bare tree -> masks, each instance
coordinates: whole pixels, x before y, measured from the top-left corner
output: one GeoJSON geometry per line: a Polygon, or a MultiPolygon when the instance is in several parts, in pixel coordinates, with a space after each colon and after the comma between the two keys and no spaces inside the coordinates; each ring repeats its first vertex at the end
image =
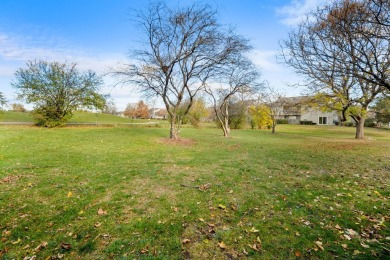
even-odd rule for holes
{"type": "Polygon", "coordinates": [[[136,118],[136,105],[132,104],[133,103],[128,103],[124,111],[124,116],[127,117],[131,118],[132,119],[136,118]]]}
{"type": "Polygon", "coordinates": [[[287,100],[285,96],[282,92],[271,86],[267,83],[266,86],[265,90],[259,97],[259,103],[266,106],[268,109],[263,111],[268,114],[268,115],[271,120],[271,124],[272,134],[276,134],[276,129],[277,121],[278,119],[282,119],[284,114],[284,108],[285,108],[287,104],[287,100]]]}
{"type": "Polygon", "coordinates": [[[177,115],[180,106],[184,100],[189,100],[184,115],[188,113],[192,105],[194,98],[214,73],[226,64],[230,57],[248,49],[247,41],[234,33],[232,29],[225,29],[216,21],[216,11],[209,5],[194,4],[186,8],[171,9],[164,2],[157,2],[150,5],[148,10],[139,12],[136,18],[145,37],[144,49],[133,52],[131,57],[135,62],[115,72],[114,75],[119,76],[120,82],[124,84],[131,83],[136,86],[146,96],[158,96],[162,98],[170,118],[170,138],[175,139],[179,136],[180,119],[177,115]]]}
{"type": "MultiPolygon", "coordinates": [[[[342,115],[342,121],[346,120],[349,115],[356,121],[356,139],[364,139],[364,122],[367,108],[377,95],[385,91],[386,83],[390,71],[389,54],[390,49],[386,40],[381,37],[370,37],[357,33],[367,30],[367,25],[362,23],[362,17],[369,18],[369,12],[362,1],[343,0],[327,6],[310,14],[306,21],[302,22],[297,30],[291,32],[288,39],[283,42],[281,56],[284,62],[294,68],[296,72],[306,77],[308,89],[313,93],[328,97],[328,105],[333,103],[333,109],[339,110],[342,115]]],[[[373,27],[371,32],[379,36],[379,32],[374,32],[377,28],[373,27]]]]}
{"type": "Polygon", "coordinates": [[[214,111],[224,133],[225,138],[230,136],[229,115],[229,104],[233,96],[239,94],[241,98],[249,93],[255,93],[261,85],[258,81],[260,73],[253,63],[248,59],[240,55],[238,55],[226,65],[223,69],[219,71],[218,76],[214,78],[218,83],[219,86],[211,85],[207,86],[206,91],[211,98],[214,111]]]}
{"type": "Polygon", "coordinates": [[[112,100],[107,100],[107,101],[102,111],[104,113],[109,114],[116,115],[118,111],[117,110],[116,104],[115,104],[114,100],[110,99],[112,100]]]}

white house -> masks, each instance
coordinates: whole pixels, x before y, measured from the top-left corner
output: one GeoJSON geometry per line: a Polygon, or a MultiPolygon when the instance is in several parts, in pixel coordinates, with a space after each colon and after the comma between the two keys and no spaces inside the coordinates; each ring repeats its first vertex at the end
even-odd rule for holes
{"type": "Polygon", "coordinates": [[[310,97],[301,96],[303,97],[293,97],[281,98],[274,103],[278,106],[280,106],[278,118],[281,119],[287,119],[289,124],[299,124],[303,121],[311,122],[318,125],[334,125],[340,122],[339,117],[337,111],[324,112],[317,108],[313,108],[313,107],[309,105],[310,97]]]}

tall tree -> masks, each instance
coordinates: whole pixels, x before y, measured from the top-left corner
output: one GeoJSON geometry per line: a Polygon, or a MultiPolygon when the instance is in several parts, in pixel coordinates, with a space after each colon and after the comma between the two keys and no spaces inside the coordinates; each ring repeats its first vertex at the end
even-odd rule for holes
{"type": "Polygon", "coordinates": [[[179,109],[184,100],[189,100],[184,115],[188,113],[198,92],[204,88],[205,84],[219,68],[223,67],[232,56],[249,49],[247,41],[236,34],[230,29],[226,29],[217,22],[216,11],[210,5],[196,4],[183,8],[172,9],[163,2],[151,3],[147,10],[138,12],[137,19],[145,39],[144,49],[132,52],[131,57],[135,62],[117,70],[114,75],[119,76],[120,83],[124,84],[131,83],[138,87],[147,96],[158,96],[162,98],[170,118],[170,138],[175,139],[179,137],[179,130],[180,120],[177,115],[179,109]]]}
{"type": "MultiPolygon", "coordinates": [[[[342,115],[342,121],[346,120],[347,116],[352,116],[356,123],[356,139],[364,139],[364,122],[368,106],[374,100],[376,96],[385,91],[386,81],[390,72],[389,53],[390,49],[387,40],[381,37],[369,37],[357,32],[367,32],[366,23],[363,22],[362,15],[365,19],[370,17],[364,1],[343,0],[328,5],[311,13],[306,20],[300,24],[297,30],[291,32],[288,39],[283,42],[281,56],[284,62],[293,68],[298,73],[306,77],[309,90],[321,97],[327,97],[333,104],[333,108],[339,110],[342,115]]],[[[376,27],[372,27],[372,33],[379,35],[376,27]]]]}
{"type": "Polygon", "coordinates": [[[248,59],[241,55],[237,55],[231,59],[229,63],[223,68],[219,70],[219,72],[215,78],[214,84],[208,86],[205,90],[211,98],[213,107],[217,118],[219,121],[225,137],[229,137],[230,133],[229,116],[229,105],[233,97],[238,94],[242,97],[246,94],[250,93],[252,94],[256,92],[261,85],[258,81],[260,77],[260,73],[254,64],[248,59]],[[219,82],[219,86],[215,86],[215,82],[219,82]]]}
{"type": "Polygon", "coordinates": [[[15,73],[16,79],[12,86],[17,89],[19,98],[24,100],[28,103],[33,103],[34,107],[32,114],[37,124],[42,126],[51,127],[59,126],[65,124],[76,109],[80,107],[95,108],[103,108],[105,104],[105,97],[97,92],[102,84],[102,79],[92,71],[84,72],[80,72],[76,67],[76,63],[71,63],[49,62],[41,60],[38,61],[27,61],[27,69],[21,68],[15,73]]]}

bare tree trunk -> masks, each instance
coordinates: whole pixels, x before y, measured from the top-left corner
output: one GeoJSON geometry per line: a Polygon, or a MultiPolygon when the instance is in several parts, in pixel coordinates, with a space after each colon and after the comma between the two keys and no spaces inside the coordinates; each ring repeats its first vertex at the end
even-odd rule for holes
{"type": "Polygon", "coordinates": [[[276,132],[276,122],[272,122],[272,134],[275,134],[276,132]]]}
{"type": "Polygon", "coordinates": [[[364,139],[364,127],[365,119],[364,117],[360,117],[355,120],[356,122],[356,134],[355,138],[358,139],[364,139]]]}
{"type": "Polygon", "coordinates": [[[229,118],[228,113],[229,115],[228,107],[228,103],[225,104],[225,109],[223,117],[224,117],[223,127],[224,135],[225,137],[229,137],[230,135],[229,118]]]}
{"type": "Polygon", "coordinates": [[[178,131],[176,122],[175,121],[177,120],[171,120],[170,133],[170,139],[178,139],[179,137],[179,133],[178,131]]]}
{"type": "Polygon", "coordinates": [[[176,113],[170,113],[170,139],[178,139],[179,137],[179,126],[180,122],[177,122],[177,118],[176,113]]]}
{"type": "Polygon", "coordinates": [[[230,135],[230,129],[228,121],[228,117],[225,116],[224,118],[223,127],[224,135],[225,137],[229,137],[230,135]]]}

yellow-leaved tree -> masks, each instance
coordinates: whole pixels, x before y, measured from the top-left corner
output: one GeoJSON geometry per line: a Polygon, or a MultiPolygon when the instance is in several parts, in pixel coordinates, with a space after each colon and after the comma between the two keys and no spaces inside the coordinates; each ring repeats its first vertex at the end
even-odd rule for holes
{"type": "Polygon", "coordinates": [[[260,105],[256,106],[252,106],[249,108],[249,112],[252,117],[251,123],[252,127],[253,128],[257,127],[259,129],[266,128],[270,129],[272,125],[271,111],[269,107],[265,105],[260,105]]]}

